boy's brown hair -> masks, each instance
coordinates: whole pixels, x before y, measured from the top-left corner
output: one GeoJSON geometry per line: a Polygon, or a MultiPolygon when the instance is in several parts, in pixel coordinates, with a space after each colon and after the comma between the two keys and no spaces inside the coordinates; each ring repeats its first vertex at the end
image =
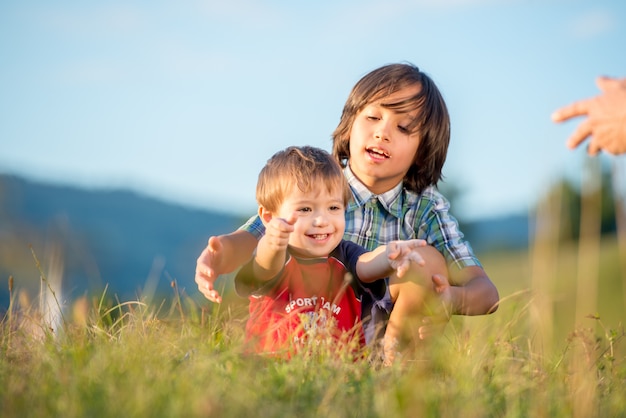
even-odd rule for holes
{"type": "Polygon", "coordinates": [[[258,177],[256,192],[257,203],[270,211],[276,211],[283,202],[286,196],[291,193],[294,187],[298,187],[302,192],[306,193],[316,188],[325,186],[329,192],[341,190],[344,207],[348,204],[351,194],[341,167],[329,153],[319,148],[308,146],[297,147],[291,146],[273,155],[267,162],[258,177]]]}
{"type": "Polygon", "coordinates": [[[403,113],[418,110],[416,118],[409,127],[410,131],[420,133],[420,143],[413,163],[404,177],[404,185],[407,189],[420,193],[428,186],[437,184],[442,177],[442,169],[446,158],[450,137],[450,121],[447,107],[440,92],[432,79],[412,64],[391,64],[379,68],[369,73],[359,80],[352,90],[345,104],[340,121],[333,134],[333,154],[343,168],[350,158],[349,143],[351,129],[356,115],[372,102],[378,101],[404,88],[418,84],[422,88],[415,96],[398,103],[381,102],[381,106],[403,113]]]}

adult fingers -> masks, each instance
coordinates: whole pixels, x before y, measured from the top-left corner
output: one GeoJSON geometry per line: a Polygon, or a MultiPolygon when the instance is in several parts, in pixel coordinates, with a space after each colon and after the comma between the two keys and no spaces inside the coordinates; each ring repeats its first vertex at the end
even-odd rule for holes
{"type": "Polygon", "coordinates": [[[560,108],[556,110],[552,113],[551,118],[554,122],[561,122],[577,116],[581,116],[587,114],[589,105],[588,100],[580,100],[560,108]]]}
{"type": "Polygon", "coordinates": [[[588,120],[584,120],[579,124],[575,130],[568,139],[566,144],[568,148],[573,149],[577,147],[591,135],[592,131],[591,126],[588,120]]]}
{"type": "Polygon", "coordinates": [[[615,89],[623,88],[626,84],[626,78],[620,79],[605,76],[601,76],[596,79],[596,84],[600,90],[604,92],[615,89]]]}
{"type": "Polygon", "coordinates": [[[587,149],[587,153],[591,156],[594,156],[598,154],[602,149],[602,148],[600,144],[596,139],[592,138],[588,145],[587,149]]]}

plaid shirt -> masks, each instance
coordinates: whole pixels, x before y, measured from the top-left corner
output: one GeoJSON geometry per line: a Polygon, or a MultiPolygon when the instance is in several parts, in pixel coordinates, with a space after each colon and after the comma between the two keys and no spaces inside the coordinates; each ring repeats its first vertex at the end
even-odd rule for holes
{"type": "Polygon", "coordinates": [[[464,240],[457,221],[449,212],[449,201],[433,186],[429,186],[420,194],[404,189],[401,182],[394,188],[380,195],[375,195],[364,186],[354,175],[347,166],[344,171],[354,198],[349,204],[346,211],[346,230],[343,238],[361,245],[370,251],[393,240],[424,239],[444,256],[449,266],[454,265],[459,269],[469,266],[482,266],[474,255],[471,246],[464,240]]]}

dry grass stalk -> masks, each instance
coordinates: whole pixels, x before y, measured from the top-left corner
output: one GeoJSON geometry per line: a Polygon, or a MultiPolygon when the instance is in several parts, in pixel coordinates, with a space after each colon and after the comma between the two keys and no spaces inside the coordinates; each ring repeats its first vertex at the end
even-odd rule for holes
{"type": "Polygon", "coordinates": [[[553,338],[553,304],[550,286],[557,271],[557,265],[560,229],[560,219],[562,195],[562,187],[557,187],[538,204],[535,215],[535,222],[534,237],[531,242],[531,287],[533,294],[533,302],[530,308],[530,329],[537,331],[541,337],[541,344],[546,352],[550,352],[553,338]]]}

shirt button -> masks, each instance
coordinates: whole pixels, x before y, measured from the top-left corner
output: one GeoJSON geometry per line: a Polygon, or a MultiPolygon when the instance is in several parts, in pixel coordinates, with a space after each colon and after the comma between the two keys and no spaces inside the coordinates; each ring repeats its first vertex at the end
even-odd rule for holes
{"type": "Polygon", "coordinates": [[[371,236],[371,230],[367,230],[365,234],[368,238],[369,237],[371,236]]]}

